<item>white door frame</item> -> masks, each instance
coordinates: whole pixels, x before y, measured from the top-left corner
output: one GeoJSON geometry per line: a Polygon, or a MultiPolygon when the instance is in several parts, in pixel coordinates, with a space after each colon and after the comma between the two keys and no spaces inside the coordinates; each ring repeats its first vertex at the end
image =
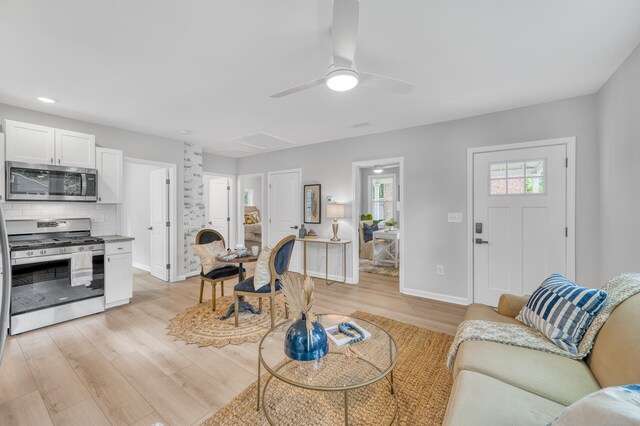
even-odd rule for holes
{"type": "MultiPolygon", "coordinates": [[[[234,175],[211,172],[202,172],[204,186],[204,178],[227,178],[229,181],[230,190],[229,191],[229,212],[228,212],[230,220],[228,237],[229,241],[226,242],[228,247],[234,248],[237,241],[237,227],[235,222],[237,217],[235,208],[236,204],[234,199],[236,192],[236,184],[234,175]]],[[[209,208],[205,203],[205,216],[207,213],[209,208]]],[[[208,199],[208,195],[204,195],[203,198],[203,202],[208,199]]],[[[205,217],[205,226],[208,226],[207,218],[205,217]]],[[[204,187],[203,189],[203,194],[204,194],[204,187]]]]}
{"type": "Polygon", "coordinates": [[[261,196],[262,204],[261,209],[262,229],[261,233],[262,237],[261,246],[264,246],[268,244],[268,239],[265,239],[266,235],[266,228],[265,223],[269,216],[268,207],[265,215],[265,199],[267,198],[265,195],[265,190],[264,173],[255,173],[251,174],[237,175],[237,225],[237,241],[244,241],[244,194],[240,193],[244,190],[243,179],[257,177],[261,177],[261,196]]]}
{"type": "Polygon", "coordinates": [[[481,147],[467,149],[467,227],[468,231],[467,252],[468,285],[467,298],[469,303],[474,303],[474,229],[473,225],[474,215],[474,200],[473,196],[474,180],[474,154],[520,149],[562,145],[566,145],[566,153],[568,161],[566,171],[567,175],[566,212],[566,222],[568,230],[566,241],[566,274],[568,279],[575,281],[576,267],[576,252],[575,248],[576,236],[575,218],[576,208],[576,137],[561,138],[481,147]]]}
{"type": "MultiPolygon", "coordinates": [[[[400,191],[399,195],[400,211],[399,220],[401,228],[400,249],[401,257],[405,252],[406,233],[403,237],[402,227],[407,226],[404,217],[405,211],[404,202],[405,198],[404,169],[404,157],[393,157],[380,159],[361,161],[354,161],[352,164],[352,242],[352,280],[355,284],[359,283],[359,221],[360,221],[358,204],[361,200],[360,168],[365,168],[372,167],[377,164],[383,163],[399,163],[399,179],[400,191]]],[[[405,261],[401,258],[399,265],[399,292],[403,294],[408,294],[405,290],[405,261]]],[[[397,200],[398,196],[393,198],[397,200]]]]}
{"type": "MultiPolygon", "coordinates": [[[[125,156],[123,161],[131,163],[156,166],[160,168],[167,168],[169,172],[169,177],[170,181],[169,188],[169,220],[170,224],[169,229],[169,261],[170,265],[169,276],[170,282],[175,282],[180,280],[177,269],[177,224],[176,220],[177,214],[177,184],[176,180],[177,172],[177,164],[134,158],[125,156]]],[[[119,204],[117,210],[119,231],[122,226],[122,217],[121,204],[119,204]]]]}
{"type": "MultiPolygon", "coordinates": [[[[266,243],[263,242],[263,244],[270,244],[270,235],[271,231],[270,227],[271,223],[270,211],[271,203],[271,194],[270,189],[271,187],[272,175],[286,173],[297,172],[299,176],[299,186],[302,191],[303,189],[302,185],[303,179],[302,172],[302,168],[296,168],[292,169],[289,169],[273,171],[268,172],[267,193],[267,217],[269,222],[269,226],[267,226],[268,231],[268,235],[266,235],[266,243]]],[[[303,207],[302,205],[299,206],[300,221],[301,225],[304,218],[303,207]]],[[[302,272],[295,270],[301,265],[293,265],[294,267],[292,269],[290,264],[290,270],[294,272],[302,272]]],[[[294,230],[296,235],[296,239],[298,230],[294,230]]],[[[301,192],[300,197],[301,201],[303,198],[301,192]]],[[[304,259],[300,259],[301,263],[304,259]]],[[[265,238],[263,235],[263,240],[265,238]]]]}

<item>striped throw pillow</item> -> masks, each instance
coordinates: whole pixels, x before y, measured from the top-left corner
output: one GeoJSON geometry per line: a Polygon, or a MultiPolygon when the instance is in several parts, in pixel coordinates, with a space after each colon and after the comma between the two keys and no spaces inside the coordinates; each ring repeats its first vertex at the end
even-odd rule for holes
{"type": "Polygon", "coordinates": [[[538,330],[558,346],[574,354],[578,353],[578,346],[585,332],[594,318],[601,308],[607,296],[605,291],[597,289],[588,289],[579,286],[558,274],[553,274],[543,282],[540,286],[531,296],[516,318],[518,320],[529,326],[538,330]]]}

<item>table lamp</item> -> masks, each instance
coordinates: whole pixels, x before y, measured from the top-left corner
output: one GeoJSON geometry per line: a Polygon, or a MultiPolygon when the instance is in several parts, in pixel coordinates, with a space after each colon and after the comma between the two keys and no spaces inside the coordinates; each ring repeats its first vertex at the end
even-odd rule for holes
{"type": "Polygon", "coordinates": [[[338,231],[338,223],[337,219],[344,218],[344,204],[327,204],[327,217],[334,219],[332,224],[333,232],[333,237],[330,241],[340,241],[337,235],[338,231]]]}

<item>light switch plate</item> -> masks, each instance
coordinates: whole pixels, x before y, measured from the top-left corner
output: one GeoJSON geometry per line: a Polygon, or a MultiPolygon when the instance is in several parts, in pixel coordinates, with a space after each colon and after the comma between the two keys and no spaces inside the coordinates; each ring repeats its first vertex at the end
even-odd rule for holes
{"type": "Polygon", "coordinates": [[[462,221],[462,213],[448,213],[448,222],[455,223],[461,223],[462,221]]]}

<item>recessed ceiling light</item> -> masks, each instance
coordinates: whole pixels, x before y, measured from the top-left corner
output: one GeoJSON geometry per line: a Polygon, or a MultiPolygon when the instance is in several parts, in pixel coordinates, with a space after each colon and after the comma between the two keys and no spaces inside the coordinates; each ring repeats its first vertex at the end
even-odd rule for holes
{"type": "Polygon", "coordinates": [[[354,71],[349,69],[340,69],[329,73],[326,78],[326,84],[331,90],[338,91],[347,91],[352,89],[358,84],[359,80],[358,74],[354,71]]]}
{"type": "Polygon", "coordinates": [[[181,129],[183,130],[179,130],[176,132],[182,135],[189,135],[193,133],[191,131],[186,129],[181,129]]]}
{"type": "Polygon", "coordinates": [[[42,102],[45,103],[51,104],[59,102],[55,99],[46,97],[38,97],[37,99],[42,102]]]}

